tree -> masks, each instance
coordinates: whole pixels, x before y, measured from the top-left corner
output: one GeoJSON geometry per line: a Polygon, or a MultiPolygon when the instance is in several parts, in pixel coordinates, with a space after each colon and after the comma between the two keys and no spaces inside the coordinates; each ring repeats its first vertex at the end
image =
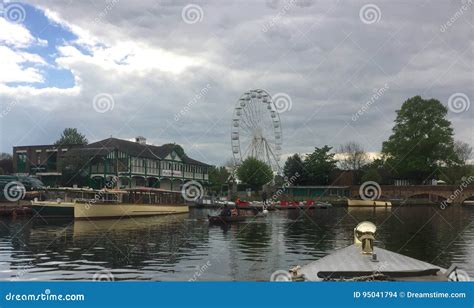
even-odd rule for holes
{"type": "Polygon", "coordinates": [[[65,128],[60,137],[55,143],[55,145],[59,146],[60,145],[77,145],[75,144],[85,145],[89,142],[88,141],[84,135],[78,132],[79,131],[75,128],[65,128]]]}
{"type": "Polygon", "coordinates": [[[0,170],[1,168],[0,174],[12,174],[13,172],[13,160],[12,155],[11,155],[8,153],[0,153],[0,170]]]}
{"type": "Polygon", "coordinates": [[[380,184],[382,182],[382,178],[377,169],[371,168],[362,176],[362,182],[374,181],[375,182],[380,184]]]}
{"type": "Polygon", "coordinates": [[[368,156],[363,147],[363,146],[355,142],[349,142],[340,146],[339,153],[341,157],[339,161],[342,170],[359,170],[368,163],[368,156]]]}
{"type": "Polygon", "coordinates": [[[223,166],[219,167],[212,166],[209,170],[208,172],[209,174],[210,190],[214,192],[219,193],[220,192],[223,185],[227,184],[227,180],[229,179],[230,174],[227,169],[227,168],[223,166]]]}
{"type": "Polygon", "coordinates": [[[435,177],[439,166],[456,164],[459,161],[454,152],[453,130],[450,122],[445,118],[449,110],[436,99],[423,100],[420,96],[416,96],[405,101],[400,110],[397,110],[397,115],[393,132],[389,139],[383,143],[382,152],[386,157],[388,165],[397,176],[402,176],[408,179],[414,179],[420,182],[430,176],[435,177]]]}
{"type": "Polygon", "coordinates": [[[237,175],[239,179],[244,183],[250,186],[253,190],[257,191],[265,184],[269,182],[273,179],[273,172],[270,166],[263,162],[253,157],[249,157],[243,161],[241,165],[237,168],[237,175]]]}
{"type": "Polygon", "coordinates": [[[462,165],[466,165],[468,161],[472,156],[473,149],[470,145],[462,141],[457,140],[454,144],[454,150],[456,154],[457,157],[462,165]]]}
{"type": "Polygon", "coordinates": [[[335,153],[330,153],[333,148],[326,145],[321,148],[316,147],[313,153],[307,155],[304,162],[304,166],[307,174],[307,184],[323,185],[327,185],[332,171],[336,169],[337,162],[334,157],[335,153]]]}
{"type": "Polygon", "coordinates": [[[298,154],[294,154],[293,156],[288,157],[288,158],[285,163],[283,170],[284,175],[288,178],[290,178],[296,175],[298,175],[296,180],[292,184],[296,185],[301,184],[303,183],[303,179],[305,172],[304,162],[298,154]]]}

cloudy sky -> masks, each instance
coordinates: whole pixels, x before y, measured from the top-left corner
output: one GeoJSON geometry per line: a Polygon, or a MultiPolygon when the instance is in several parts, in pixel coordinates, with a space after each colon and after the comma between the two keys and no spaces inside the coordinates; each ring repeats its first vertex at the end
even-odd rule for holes
{"type": "Polygon", "coordinates": [[[11,152],[13,145],[47,144],[54,142],[65,127],[77,127],[91,142],[112,136],[127,139],[143,134],[153,145],[171,142],[181,143],[190,156],[209,163],[222,164],[232,156],[230,141],[233,111],[240,96],[249,89],[263,89],[282,98],[279,113],[283,130],[283,154],[310,152],[314,146],[330,145],[336,147],[348,141],[360,142],[369,152],[378,152],[390,134],[396,111],[406,99],[415,95],[438,99],[450,108],[449,117],[455,129],[456,138],[474,146],[474,127],[473,46],[474,5],[467,0],[437,1],[325,1],[321,0],[205,1],[50,1],[44,0],[18,4],[0,1],[0,122],[0,151],[11,152]]]}

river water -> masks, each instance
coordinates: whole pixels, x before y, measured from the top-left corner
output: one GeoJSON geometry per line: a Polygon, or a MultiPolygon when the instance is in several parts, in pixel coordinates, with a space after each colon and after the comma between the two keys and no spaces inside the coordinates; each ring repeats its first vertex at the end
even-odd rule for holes
{"type": "Polygon", "coordinates": [[[188,214],[170,216],[115,220],[85,221],[44,221],[40,219],[0,219],[0,280],[161,280],[168,281],[211,280],[217,281],[236,280],[255,281],[268,280],[274,271],[308,263],[324,256],[334,250],[353,243],[353,229],[359,221],[370,220],[378,226],[376,246],[384,248],[444,267],[457,263],[474,278],[474,207],[454,207],[443,210],[426,206],[408,207],[395,207],[388,209],[355,209],[339,208],[311,210],[294,210],[270,212],[266,217],[259,217],[225,228],[218,226],[209,226],[206,217],[212,210],[194,209],[188,214]]]}

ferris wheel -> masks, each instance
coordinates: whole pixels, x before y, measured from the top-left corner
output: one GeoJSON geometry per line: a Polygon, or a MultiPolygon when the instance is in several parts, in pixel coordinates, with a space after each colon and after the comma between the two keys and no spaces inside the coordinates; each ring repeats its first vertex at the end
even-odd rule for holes
{"type": "Polygon", "coordinates": [[[282,131],[279,114],[269,93],[264,90],[256,89],[244,93],[237,102],[233,114],[231,136],[231,142],[234,160],[234,164],[237,168],[247,157],[253,157],[266,163],[270,166],[275,173],[281,173],[280,162],[280,158],[282,146],[282,131]]]}

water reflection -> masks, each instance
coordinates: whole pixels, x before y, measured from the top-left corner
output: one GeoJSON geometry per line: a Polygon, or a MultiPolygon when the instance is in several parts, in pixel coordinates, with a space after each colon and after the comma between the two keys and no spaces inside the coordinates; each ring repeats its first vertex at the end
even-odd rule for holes
{"type": "Polygon", "coordinates": [[[362,209],[335,208],[324,210],[295,210],[271,212],[265,217],[257,217],[244,222],[225,226],[209,226],[206,217],[213,211],[203,210],[194,210],[189,214],[131,219],[88,221],[9,219],[0,219],[0,279],[41,280],[70,280],[90,279],[100,270],[109,270],[116,280],[132,279],[157,280],[187,280],[199,274],[198,280],[267,280],[273,271],[312,261],[353,242],[353,229],[358,222],[371,219],[378,227],[377,246],[399,252],[446,268],[452,263],[461,264],[474,278],[474,226],[471,222],[474,217],[474,208],[453,207],[443,211],[430,207],[394,208],[362,209]],[[198,271],[207,263],[205,272],[198,271]]]}

